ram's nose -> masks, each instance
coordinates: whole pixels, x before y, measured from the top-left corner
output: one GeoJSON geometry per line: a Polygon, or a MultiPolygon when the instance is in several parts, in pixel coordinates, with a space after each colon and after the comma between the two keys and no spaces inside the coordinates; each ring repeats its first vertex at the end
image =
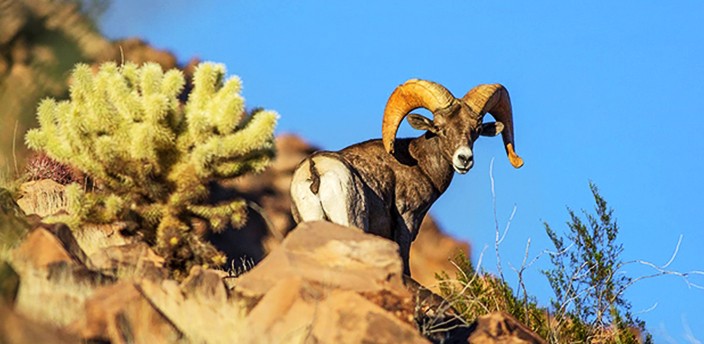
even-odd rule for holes
{"type": "Polygon", "coordinates": [[[463,174],[468,172],[472,168],[473,164],[473,155],[472,150],[468,147],[465,146],[458,149],[453,156],[453,167],[458,173],[463,174]]]}
{"type": "Polygon", "coordinates": [[[473,156],[470,154],[459,154],[457,157],[459,161],[460,162],[465,165],[473,161],[473,156]]]}

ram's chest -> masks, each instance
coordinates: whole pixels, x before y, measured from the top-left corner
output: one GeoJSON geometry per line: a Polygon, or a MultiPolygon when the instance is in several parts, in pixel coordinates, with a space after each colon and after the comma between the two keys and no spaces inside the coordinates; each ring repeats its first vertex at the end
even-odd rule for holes
{"type": "Polygon", "coordinates": [[[427,211],[430,205],[438,198],[439,194],[435,188],[430,183],[426,183],[421,181],[416,180],[412,182],[408,181],[401,181],[395,185],[395,203],[400,215],[409,212],[427,211]]]}

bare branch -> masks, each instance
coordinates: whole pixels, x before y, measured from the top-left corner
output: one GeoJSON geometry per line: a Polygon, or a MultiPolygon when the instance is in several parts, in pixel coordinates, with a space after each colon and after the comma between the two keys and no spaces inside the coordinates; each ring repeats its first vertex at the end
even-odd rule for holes
{"type": "Polygon", "coordinates": [[[656,302],[650,307],[646,309],[642,310],[638,312],[635,313],[637,314],[643,314],[648,313],[656,309],[658,305],[658,303],[656,302]]]}
{"type": "Polygon", "coordinates": [[[704,271],[692,270],[694,271],[682,272],[670,270],[666,269],[673,263],[679,251],[683,237],[681,233],[678,239],[678,241],[671,257],[664,265],[658,266],[650,262],[642,260],[634,260],[623,263],[619,268],[620,269],[628,265],[636,263],[647,266],[657,271],[657,272],[649,275],[641,276],[633,279],[619,291],[619,294],[623,293],[630,286],[642,280],[665,275],[671,275],[679,277],[684,281],[689,288],[694,288],[704,290],[704,286],[690,281],[689,278],[694,275],[699,276],[704,276],[704,271]]]}
{"type": "Polygon", "coordinates": [[[663,269],[668,267],[675,259],[680,247],[683,237],[683,236],[684,235],[680,234],[676,247],[670,259],[666,264],[662,266],[663,269]]]}

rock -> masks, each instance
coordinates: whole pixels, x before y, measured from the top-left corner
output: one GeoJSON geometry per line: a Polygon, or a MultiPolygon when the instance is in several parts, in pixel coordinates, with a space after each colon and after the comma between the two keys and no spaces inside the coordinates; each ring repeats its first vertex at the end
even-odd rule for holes
{"type": "Polygon", "coordinates": [[[398,252],[398,246],[391,241],[347,227],[340,226],[329,222],[320,221],[301,224],[289,234],[280,247],[275,250],[256,267],[239,278],[234,291],[240,296],[255,302],[282,280],[293,277],[299,277],[306,281],[334,288],[359,292],[373,293],[386,291],[400,298],[409,298],[410,294],[402,284],[402,265],[398,252]]]}
{"type": "Polygon", "coordinates": [[[416,329],[394,317],[383,309],[368,301],[357,294],[347,291],[340,291],[336,290],[331,293],[319,307],[312,328],[312,337],[323,343],[429,343],[426,339],[421,336],[416,329]]]}
{"type": "Polygon", "coordinates": [[[299,224],[278,247],[257,266],[237,279],[234,292],[236,298],[243,301],[249,312],[245,326],[251,330],[243,342],[286,342],[290,341],[355,343],[364,342],[426,342],[414,327],[414,307],[412,295],[402,284],[402,265],[396,243],[355,229],[321,221],[299,224]]]}
{"type": "Polygon", "coordinates": [[[247,327],[251,329],[250,333],[245,334],[244,342],[254,342],[258,340],[262,342],[282,342],[286,341],[295,342],[294,337],[298,337],[301,343],[306,336],[314,315],[314,306],[309,302],[305,302],[305,299],[310,300],[317,304],[322,300],[322,293],[310,283],[304,281],[301,277],[290,276],[282,279],[280,283],[273,286],[251,311],[246,319],[247,327]]]}
{"type": "Polygon", "coordinates": [[[227,302],[228,296],[228,292],[223,279],[226,275],[224,272],[211,269],[204,269],[198,266],[194,266],[191,270],[188,277],[181,283],[181,289],[188,295],[200,300],[206,300],[211,302],[220,303],[227,302]]]}
{"type": "Polygon", "coordinates": [[[142,241],[139,235],[129,233],[134,231],[129,222],[116,222],[108,224],[93,224],[83,223],[80,230],[76,235],[76,239],[87,255],[91,256],[109,247],[137,243],[142,241]]]}
{"type": "Polygon", "coordinates": [[[131,283],[122,282],[96,290],[85,306],[85,318],[70,327],[77,332],[83,340],[92,341],[109,341],[113,343],[172,343],[182,338],[182,334],[169,319],[156,309],[142,293],[138,285],[131,283]]]}
{"type": "Polygon", "coordinates": [[[468,243],[452,238],[442,230],[435,220],[430,216],[426,216],[421,225],[418,236],[411,246],[410,261],[411,274],[416,281],[429,288],[435,292],[439,292],[436,279],[435,274],[442,271],[448,272],[452,276],[457,268],[451,263],[451,259],[461,252],[470,257],[470,247],[468,243]]]}
{"type": "MultiPolygon", "coordinates": [[[[30,259],[21,258],[16,255],[12,262],[20,277],[20,286],[15,304],[15,309],[33,320],[58,326],[65,326],[77,320],[83,312],[85,301],[98,286],[111,283],[114,279],[91,270],[74,259],[61,247],[49,246],[49,250],[55,250],[62,253],[57,255],[61,259],[52,259],[37,263],[30,259]]],[[[48,237],[53,241],[59,241],[54,237],[48,237]]],[[[44,257],[44,252],[36,254],[44,257]]],[[[24,245],[21,249],[28,247],[24,245]]]]}
{"type": "Polygon", "coordinates": [[[18,313],[7,305],[0,302],[0,343],[7,344],[44,343],[48,344],[79,343],[78,339],[59,330],[36,322],[18,313]]]}
{"type": "Polygon", "coordinates": [[[512,316],[504,312],[495,312],[480,317],[471,325],[470,329],[471,333],[468,339],[469,343],[483,344],[486,343],[517,344],[546,344],[547,342],[517,320],[512,316]]]}
{"type": "Polygon", "coordinates": [[[0,304],[4,303],[8,305],[12,305],[16,300],[20,282],[20,278],[18,274],[8,263],[4,261],[0,261],[0,304]]]}
{"type": "Polygon", "coordinates": [[[84,265],[89,262],[84,252],[78,244],[71,231],[66,225],[62,224],[49,225],[43,224],[32,230],[27,237],[16,250],[14,254],[15,259],[28,263],[35,267],[46,267],[52,264],[63,262],[69,264],[84,265]]]}
{"type": "Polygon", "coordinates": [[[26,262],[35,267],[45,267],[53,263],[64,262],[78,264],[78,260],[69,253],[60,240],[45,228],[37,228],[31,232],[14,253],[15,259],[26,262]]]}
{"type": "Polygon", "coordinates": [[[17,202],[20,207],[27,215],[34,214],[43,217],[55,214],[62,211],[66,211],[68,204],[64,196],[65,186],[50,179],[42,179],[44,180],[33,181],[22,184],[20,188],[21,197],[17,202]]]}
{"type": "Polygon", "coordinates": [[[167,277],[168,273],[163,267],[164,259],[158,255],[144,242],[136,242],[127,244],[115,246],[110,246],[96,252],[90,256],[90,260],[94,268],[109,275],[113,275],[128,273],[137,277],[144,277],[159,280],[167,277]]]}
{"type": "Polygon", "coordinates": [[[336,343],[428,343],[411,325],[401,321],[382,308],[367,300],[355,292],[336,289],[329,290],[295,275],[284,280],[269,291],[251,312],[246,320],[246,326],[249,330],[241,341],[256,343],[283,342],[336,343]]]}
{"type": "Polygon", "coordinates": [[[93,285],[111,282],[114,278],[92,270],[92,264],[73,236],[71,230],[64,224],[56,224],[50,225],[41,223],[38,227],[34,228],[20,245],[13,252],[14,262],[22,276],[36,269],[44,271],[48,279],[54,281],[61,281],[70,278],[78,282],[93,285]]]}

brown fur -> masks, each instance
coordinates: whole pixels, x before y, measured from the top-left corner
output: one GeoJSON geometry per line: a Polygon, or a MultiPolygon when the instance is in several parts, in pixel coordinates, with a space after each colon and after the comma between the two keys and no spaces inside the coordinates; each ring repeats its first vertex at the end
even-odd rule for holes
{"type": "MultiPolygon", "coordinates": [[[[416,236],[421,222],[433,202],[448,188],[454,173],[451,164],[440,151],[440,141],[437,136],[428,134],[415,139],[397,139],[395,154],[390,156],[384,149],[381,140],[371,140],[348,147],[338,152],[320,151],[310,156],[304,161],[310,163],[308,178],[312,181],[311,189],[316,195],[318,190],[312,190],[314,184],[320,186],[320,177],[313,166],[314,159],[319,156],[333,157],[342,161],[358,174],[366,193],[368,228],[361,228],[370,233],[373,233],[397,242],[408,273],[407,261],[411,243],[416,236]]],[[[297,215],[296,222],[301,221],[297,208],[292,212],[297,215]]]]}

